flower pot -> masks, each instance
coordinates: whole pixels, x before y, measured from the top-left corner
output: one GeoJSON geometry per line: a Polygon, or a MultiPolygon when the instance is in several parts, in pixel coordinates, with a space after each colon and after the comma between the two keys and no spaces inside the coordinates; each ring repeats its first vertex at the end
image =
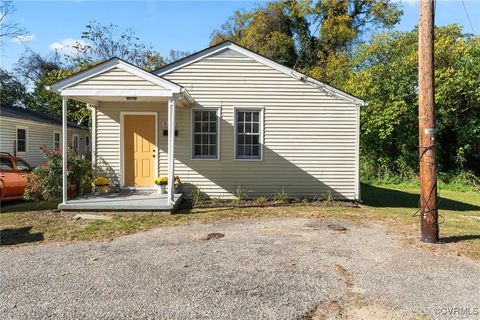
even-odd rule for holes
{"type": "Polygon", "coordinates": [[[95,192],[102,194],[104,193],[108,193],[110,191],[110,187],[108,186],[95,186],[95,192]]]}
{"type": "Polygon", "coordinates": [[[157,193],[162,194],[166,194],[166,185],[157,185],[157,193]]]}

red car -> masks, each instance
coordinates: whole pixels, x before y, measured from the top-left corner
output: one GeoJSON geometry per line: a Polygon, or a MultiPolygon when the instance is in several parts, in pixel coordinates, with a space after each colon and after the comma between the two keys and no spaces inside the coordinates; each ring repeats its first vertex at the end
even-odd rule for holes
{"type": "Polygon", "coordinates": [[[10,155],[9,153],[0,152],[0,199],[1,201],[5,200],[22,199],[26,185],[26,176],[33,168],[24,160],[18,157],[10,155]]]}

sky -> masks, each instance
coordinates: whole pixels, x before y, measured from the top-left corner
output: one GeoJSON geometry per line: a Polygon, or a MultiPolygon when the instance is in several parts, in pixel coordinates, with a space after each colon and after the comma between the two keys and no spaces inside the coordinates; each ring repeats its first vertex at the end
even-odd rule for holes
{"type": "MultiPolygon", "coordinates": [[[[28,31],[28,35],[21,39],[8,40],[1,44],[0,57],[0,64],[2,68],[9,70],[27,48],[42,54],[47,54],[53,50],[68,50],[68,44],[81,38],[82,32],[90,21],[97,21],[104,25],[112,23],[118,25],[120,29],[132,28],[143,43],[150,44],[165,57],[171,49],[183,51],[195,52],[208,46],[212,32],[223,24],[235,10],[241,8],[249,9],[263,3],[260,1],[177,1],[173,2],[159,1],[97,1],[77,0],[75,1],[13,1],[17,11],[9,17],[10,21],[17,21],[28,31]]],[[[463,26],[465,32],[478,34],[480,30],[480,0],[437,0],[436,15],[436,26],[457,23],[463,26]],[[470,24],[466,11],[470,18],[470,24]]],[[[411,30],[418,22],[418,0],[406,0],[402,3],[404,14],[397,30],[411,30]]]]}

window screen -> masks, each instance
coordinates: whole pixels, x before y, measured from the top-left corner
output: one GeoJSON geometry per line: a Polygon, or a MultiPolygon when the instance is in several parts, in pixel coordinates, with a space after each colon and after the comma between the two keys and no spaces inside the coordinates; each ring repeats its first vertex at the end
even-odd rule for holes
{"type": "Polygon", "coordinates": [[[202,159],[218,159],[218,123],[217,110],[193,110],[193,158],[202,159]]]}
{"type": "Polygon", "coordinates": [[[27,138],[26,129],[17,128],[17,139],[16,144],[17,148],[17,152],[26,152],[26,150],[27,138]]]}
{"type": "Polygon", "coordinates": [[[261,110],[236,110],[236,159],[261,159],[261,110]]]}

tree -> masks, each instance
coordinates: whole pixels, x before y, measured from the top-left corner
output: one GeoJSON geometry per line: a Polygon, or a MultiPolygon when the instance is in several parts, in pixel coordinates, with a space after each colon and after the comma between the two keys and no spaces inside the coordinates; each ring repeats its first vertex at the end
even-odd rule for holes
{"type": "Polygon", "coordinates": [[[15,8],[13,5],[12,1],[1,0],[0,3],[0,42],[7,38],[14,38],[23,36],[27,35],[27,31],[20,24],[16,22],[12,22],[8,21],[8,16],[11,16],[15,12],[15,8]]]}
{"type": "MultiPolygon", "coordinates": [[[[348,79],[338,82],[341,88],[367,100],[369,104],[362,110],[361,133],[361,147],[363,174],[370,176],[383,176],[392,173],[408,176],[415,174],[418,160],[418,134],[417,121],[418,99],[417,85],[418,81],[417,66],[417,30],[406,32],[390,32],[378,35],[368,44],[362,45],[357,49],[348,79]]],[[[457,25],[436,28],[435,53],[435,75],[436,91],[435,102],[437,110],[437,151],[440,171],[472,171],[480,175],[480,38],[463,34],[462,28],[457,25]]]]}
{"type": "Polygon", "coordinates": [[[3,104],[20,106],[24,106],[26,102],[28,95],[25,86],[17,79],[14,76],[3,69],[0,69],[0,102],[3,104]]]}
{"type": "Polygon", "coordinates": [[[285,12],[285,8],[283,2],[269,2],[263,7],[259,7],[252,11],[237,10],[221,27],[212,34],[211,45],[216,44],[226,40],[230,40],[281,63],[292,66],[296,60],[295,44],[291,30],[291,21],[285,12]]]}
{"type": "Polygon", "coordinates": [[[87,44],[77,43],[75,47],[77,54],[70,57],[74,65],[106,60],[115,57],[122,59],[148,71],[152,71],[159,68],[165,64],[163,57],[150,46],[143,44],[132,29],[120,30],[117,25],[102,25],[97,22],[93,21],[86,26],[86,30],[82,34],[82,39],[86,40],[87,44]]]}
{"type": "Polygon", "coordinates": [[[310,0],[301,1],[290,0],[281,2],[271,2],[250,11],[236,11],[232,17],[218,30],[213,33],[211,43],[215,44],[225,40],[230,40],[279,62],[298,69],[321,80],[329,82],[337,78],[337,72],[348,72],[350,57],[354,46],[358,44],[367,30],[371,31],[394,26],[399,20],[402,13],[399,3],[391,0],[320,0],[313,4],[310,0]]]}

